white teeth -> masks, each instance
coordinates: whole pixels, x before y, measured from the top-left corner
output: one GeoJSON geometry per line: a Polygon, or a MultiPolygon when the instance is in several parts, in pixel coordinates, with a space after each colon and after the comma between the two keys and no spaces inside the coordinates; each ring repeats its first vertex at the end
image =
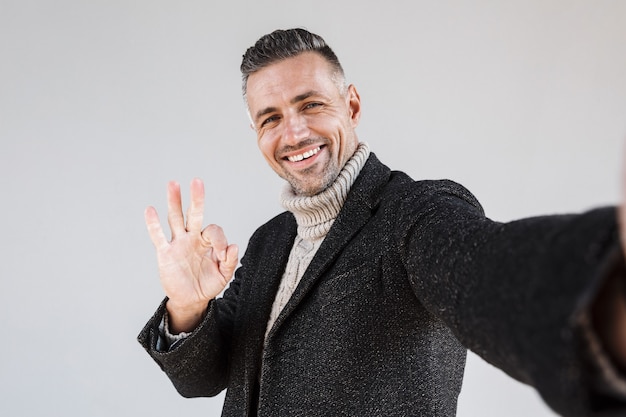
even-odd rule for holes
{"type": "Polygon", "coordinates": [[[288,160],[292,162],[296,162],[301,161],[310,157],[316,154],[320,151],[321,147],[316,147],[318,148],[313,149],[302,154],[291,156],[288,157],[288,160]]]}

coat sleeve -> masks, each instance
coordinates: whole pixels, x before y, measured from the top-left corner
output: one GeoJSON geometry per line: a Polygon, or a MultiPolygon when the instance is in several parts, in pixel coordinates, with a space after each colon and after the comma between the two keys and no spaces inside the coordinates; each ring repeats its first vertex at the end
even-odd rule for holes
{"type": "Polygon", "coordinates": [[[402,215],[396,234],[403,259],[416,295],[429,310],[446,322],[465,346],[519,381],[534,386],[549,406],[564,416],[585,416],[626,415],[626,397],[604,394],[600,359],[593,353],[588,339],[590,307],[603,283],[616,269],[624,270],[614,207],[601,208],[580,214],[537,217],[506,223],[494,222],[485,217],[481,206],[469,192],[457,184],[444,181],[438,182],[415,183],[406,198],[399,198],[401,206],[396,210],[402,215]]]}
{"type": "Polygon", "coordinates": [[[167,300],[163,301],[153,316],[144,327],[138,337],[138,341],[167,375],[179,393],[185,397],[215,396],[225,389],[228,383],[229,365],[229,348],[231,344],[233,322],[236,316],[240,281],[236,276],[222,297],[211,301],[208,306],[207,314],[199,326],[187,337],[181,340],[168,350],[164,351],[158,351],[157,346],[159,335],[159,327],[165,311],[165,304],[167,300]]]}

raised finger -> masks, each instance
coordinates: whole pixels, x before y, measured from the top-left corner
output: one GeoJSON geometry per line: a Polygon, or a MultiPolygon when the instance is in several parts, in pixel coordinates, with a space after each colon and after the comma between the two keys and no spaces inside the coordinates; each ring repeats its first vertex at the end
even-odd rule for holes
{"type": "Polygon", "coordinates": [[[204,204],[204,186],[202,181],[198,178],[194,178],[191,183],[190,190],[190,205],[187,214],[187,223],[186,227],[187,231],[195,231],[200,232],[202,227],[204,204]]]}
{"type": "Polygon", "coordinates": [[[144,214],[146,226],[150,237],[153,244],[157,250],[162,249],[168,245],[168,242],[165,236],[159,220],[158,215],[154,207],[149,207],[145,210],[144,214]]]}
{"type": "Polygon", "coordinates": [[[217,256],[220,261],[224,261],[226,258],[226,250],[228,246],[227,240],[222,228],[220,226],[212,224],[206,227],[202,232],[202,238],[207,244],[213,248],[214,252],[217,256]]]}
{"type": "Polygon", "coordinates": [[[182,208],[180,186],[176,181],[170,181],[168,184],[168,220],[173,240],[178,235],[183,234],[185,231],[184,218],[182,212],[182,208]]]}

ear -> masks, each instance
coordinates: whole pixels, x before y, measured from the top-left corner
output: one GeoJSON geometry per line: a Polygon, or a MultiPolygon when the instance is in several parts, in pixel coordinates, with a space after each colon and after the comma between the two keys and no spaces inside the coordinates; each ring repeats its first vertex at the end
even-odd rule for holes
{"type": "Polygon", "coordinates": [[[249,125],[252,130],[256,132],[256,127],[255,129],[254,121],[252,117],[252,115],[250,111],[249,105],[246,101],[246,113],[248,117],[249,123],[249,125]]]}
{"type": "Polygon", "coordinates": [[[348,90],[346,94],[348,102],[348,106],[350,113],[350,117],[353,128],[356,128],[359,122],[361,113],[361,108],[360,97],[354,85],[350,84],[348,87],[348,90]]]}

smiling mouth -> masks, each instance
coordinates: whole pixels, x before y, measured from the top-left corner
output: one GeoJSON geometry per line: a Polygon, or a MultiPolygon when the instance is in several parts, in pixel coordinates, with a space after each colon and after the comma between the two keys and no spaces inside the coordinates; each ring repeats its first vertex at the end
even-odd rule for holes
{"type": "Polygon", "coordinates": [[[301,154],[286,157],[291,162],[298,162],[309,158],[315,155],[320,151],[322,147],[318,146],[317,148],[313,149],[310,150],[301,154]]]}

